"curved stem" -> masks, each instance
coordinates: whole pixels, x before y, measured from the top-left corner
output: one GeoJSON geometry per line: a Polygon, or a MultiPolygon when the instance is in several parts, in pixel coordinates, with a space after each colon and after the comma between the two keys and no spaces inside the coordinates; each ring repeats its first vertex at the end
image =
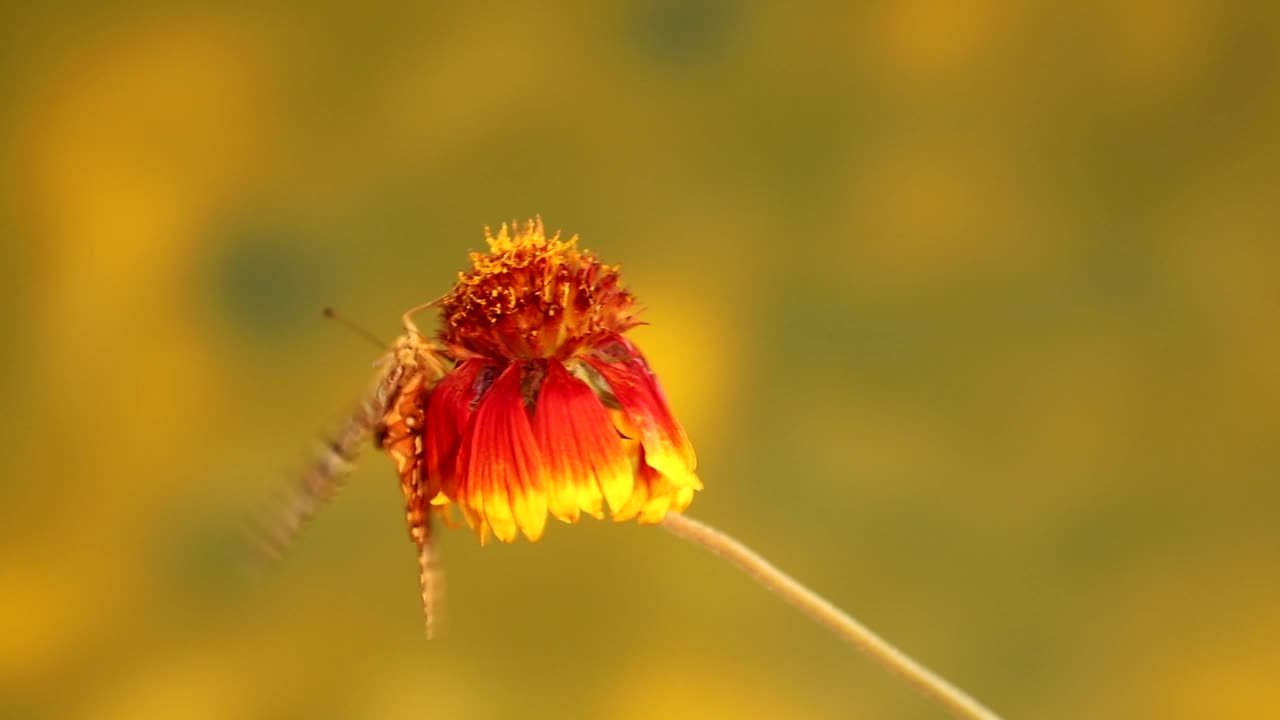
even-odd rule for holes
{"type": "Polygon", "coordinates": [[[972,720],[1000,720],[998,716],[969,695],[908,656],[861,623],[779,569],[758,554],[729,535],[680,513],[667,513],[661,523],[666,529],[681,538],[698,544],[729,562],[767,588],[775,592],[848,643],[862,651],[888,670],[900,676],[947,709],[957,717],[972,720]]]}

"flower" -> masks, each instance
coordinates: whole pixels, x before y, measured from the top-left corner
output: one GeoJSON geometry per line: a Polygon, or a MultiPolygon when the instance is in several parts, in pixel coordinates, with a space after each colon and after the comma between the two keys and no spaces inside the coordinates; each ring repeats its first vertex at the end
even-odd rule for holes
{"type": "Polygon", "coordinates": [[[701,485],[695,473],[695,454],[642,353],[623,334],[640,323],[635,298],[621,285],[617,267],[604,265],[592,253],[578,250],[576,236],[566,241],[546,236],[540,218],[520,226],[504,224],[495,237],[486,227],[489,253],[471,253],[472,270],[460,273],[455,288],[435,303],[442,313],[437,342],[426,341],[407,313],[404,319],[406,334],[396,342],[389,382],[394,386],[377,436],[400,472],[411,534],[421,547],[427,536],[432,515],[449,521],[449,508],[455,504],[483,544],[490,534],[507,543],[522,533],[533,542],[541,538],[548,514],[573,524],[584,512],[600,519],[607,510],[616,521],[659,522],[668,511],[684,511],[701,485]]]}

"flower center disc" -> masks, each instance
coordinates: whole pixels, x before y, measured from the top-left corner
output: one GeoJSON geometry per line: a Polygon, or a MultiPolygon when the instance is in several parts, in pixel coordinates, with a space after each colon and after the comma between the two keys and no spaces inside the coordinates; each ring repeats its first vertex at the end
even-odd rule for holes
{"type": "Polygon", "coordinates": [[[577,236],[561,242],[559,234],[547,239],[540,218],[518,226],[504,224],[495,237],[486,227],[486,238],[490,253],[471,253],[472,271],[460,273],[458,285],[441,302],[444,320],[441,337],[459,357],[483,357],[495,359],[570,358],[604,334],[622,333],[638,324],[635,298],[620,285],[617,267],[601,264],[593,253],[577,250],[577,236]]]}

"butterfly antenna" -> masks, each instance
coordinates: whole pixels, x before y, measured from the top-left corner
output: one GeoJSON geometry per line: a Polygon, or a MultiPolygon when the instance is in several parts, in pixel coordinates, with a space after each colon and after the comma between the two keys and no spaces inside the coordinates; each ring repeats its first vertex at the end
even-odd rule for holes
{"type": "Polygon", "coordinates": [[[412,320],[412,316],[423,310],[436,306],[449,297],[448,293],[433,300],[413,307],[406,311],[402,316],[402,324],[406,331],[419,335],[423,334],[412,320]]]}
{"type": "Polygon", "coordinates": [[[369,341],[380,348],[386,348],[388,345],[371,332],[343,316],[333,307],[327,305],[322,312],[325,317],[336,322],[361,337],[369,341]]]}

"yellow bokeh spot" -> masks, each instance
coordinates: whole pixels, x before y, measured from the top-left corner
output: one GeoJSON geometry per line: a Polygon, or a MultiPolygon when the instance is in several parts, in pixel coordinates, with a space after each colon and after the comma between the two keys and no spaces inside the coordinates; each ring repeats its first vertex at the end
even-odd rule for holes
{"type": "Polygon", "coordinates": [[[646,358],[669,402],[672,412],[688,433],[696,451],[701,435],[716,426],[714,419],[725,395],[737,381],[740,365],[732,361],[738,340],[731,323],[722,322],[718,309],[709,304],[705,294],[698,289],[684,284],[655,286],[656,277],[638,284],[633,278],[630,285],[641,293],[641,302],[645,309],[640,318],[649,324],[639,326],[628,333],[646,358]]]}
{"type": "Polygon", "coordinates": [[[961,74],[973,72],[992,51],[997,39],[1017,29],[1018,8],[998,0],[983,0],[976,2],[950,2],[946,0],[917,0],[913,2],[885,4],[874,16],[874,29],[870,36],[894,85],[903,84],[930,87],[961,74]]]}

